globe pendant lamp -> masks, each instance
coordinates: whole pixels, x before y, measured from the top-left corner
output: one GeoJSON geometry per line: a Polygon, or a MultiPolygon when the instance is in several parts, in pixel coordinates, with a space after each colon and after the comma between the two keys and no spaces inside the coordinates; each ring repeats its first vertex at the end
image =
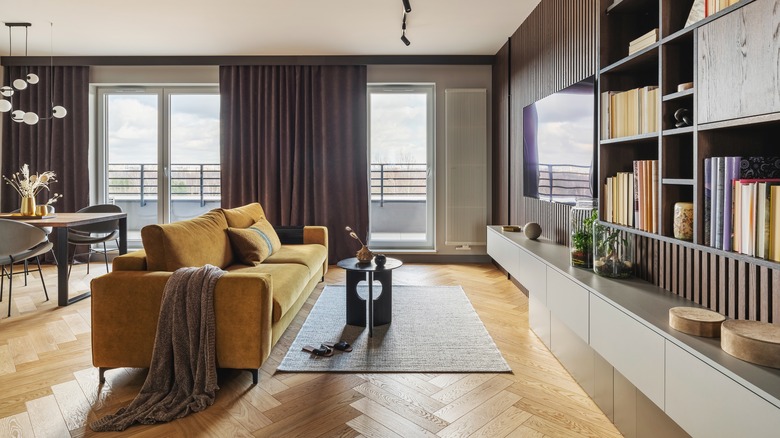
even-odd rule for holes
{"type": "MultiPolygon", "coordinates": [[[[14,109],[13,102],[13,96],[18,92],[28,89],[28,85],[36,85],[41,81],[37,74],[28,72],[24,78],[18,78],[12,81],[10,85],[0,86],[0,112],[11,112],[11,120],[18,123],[24,123],[30,125],[35,125],[41,120],[47,120],[53,118],[62,118],[67,115],[67,111],[64,107],[59,105],[55,106],[51,102],[51,115],[46,117],[41,117],[33,111],[26,111],[19,109],[14,109]]],[[[9,30],[9,56],[11,56],[13,48],[12,39],[12,28],[24,27],[25,31],[25,56],[28,56],[28,29],[32,23],[20,22],[5,23],[9,30]]],[[[51,55],[50,56],[50,67],[53,81],[53,23],[50,23],[52,28],[50,44],[51,55]]],[[[53,86],[50,80],[50,84],[49,91],[51,100],[53,92],[53,86]]]]}

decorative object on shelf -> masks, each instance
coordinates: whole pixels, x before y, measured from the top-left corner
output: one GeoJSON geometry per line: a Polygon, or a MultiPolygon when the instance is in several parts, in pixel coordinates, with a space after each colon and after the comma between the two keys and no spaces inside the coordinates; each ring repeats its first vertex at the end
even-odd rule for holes
{"type": "MultiPolygon", "coordinates": [[[[17,78],[10,83],[14,86],[0,86],[0,112],[7,112],[11,111],[11,119],[15,122],[19,123],[23,122],[29,125],[35,125],[41,120],[47,120],[53,118],[64,118],[67,114],[67,110],[61,105],[55,105],[51,101],[51,114],[43,117],[41,117],[33,111],[25,111],[18,108],[14,110],[13,101],[13,96],[19,91],[27,89],[28,85],[33,85],[38,84],[40,80],[39,76],[33,73],[29,73],[23,78],[17,78]]],[[[28,29],[32,23],[22,22],[8,22],[4,24],[9,28],[9,56],[12,56],[12,29],[18,27],[24,27],[25,31],[25,56],[28,56],[27,49],[28,29]]],[[[53,48],[53,31],[52,29],[51,44],[53,48]]],[[[51,100],[52,93],[51,89],[49,95],[51,100]]],[[[51,63],[53,68],[53,54],[51,63]]],[[[52,28],[54,23],[50,23],[52,28]]]]}
{"type": "Polygon", "coordinates": [[[374,257],[374,262],[378,267],[382,267],[385,265],[386,261],[386,256],[383,254],[376,254],[374,257]]]}
{"type": "Polygon", "coordinates": [[[597,200],[593,199],[578,200],[575,206],[570,211],[570,240],[569,244],[570,250],[570,260],[571,266],[589,269],[593,267],[593,250],[592,246],[593,226],[598,217],[597,206],[597,200]]]}
{"type": "Polygon", "coordinates": [[[721,331],[721,325],[726,319],[726,317],[717,312],[703,308],[689,307],[674,307],[669,310],[669,324],[673,329],[696,336],[715,338],[720,337],[721,331]]]}
{"type": "Polygon", "coordinates": [[[678,84],[677,89],[678,92],[684,91],[693,88],[694,84],[693,82],[688,82],[684,83],[678,84]]]}
{"type": "Polygon", "coordinates": [[[525,224],[522,228],[525,235],[528,239],[535,240],[543,233],[541,227],[538,223],[530,222],[525,224]]]}
{"type": "Polygon", "coordinates": [[[370,263],[373,258],[373,254],[365,245],[362,241],[357,235],[351,228],[350,226],[346,226],[345,229],[353,239],[357,240],[360,243],[361,247],[356,254],[356,257],[359,263],[370,263]]]}
{"type": "Polygon", "coordinates": [[[691,116],[690,111],[686,108],[680,108],[674,112],[674,117],[676,121],[675,126],[678,128],[680,128],[693,125],[693,120],[691,116]]]}
{"type": "MultiPolygon", "coordinates": [[[[42,190],[49,190],[49,184],[56,181],[56,177],[55,173],[51,171],[47,171],[40,174],[30,174],[30,172],[28,164],[24,164],[19,171],[13,174],[11,178],[4,176],[3,177],[7,184],[13,187],[21,197],[20,213],[24,216],[35,216],[35,196],[42,190]]],[[[47,205],[54,202],[61,196],[55,193],[55,196],[47,202],[47,205]]]]}
{"type": "Polygon", "coordinates": [[[522,231],[522,228],[518,226],[510,225],[505,225],[503,226],[502,227],[502,231],[509,232],[518,232],[522,231]]]}
{"type": "Polygon", "coordinates": [[[675,238],[682,240],[690,241],[693,240],[693,204],[690,202],[676,202],[674,205],[673,228],[673,234],[675,238]]]}
{"type": "Polygon", "coordinates": [[[705,0],[695,0],[691,8],[689,15],[685,24],[685,27],[689,26],[699,21],[705,17],[705,0]]]}
{"type": "Polygon", "coordinates": [[[737,320],[724,321],[721,327],[721,348],[728,354],[748,362],[774,368],[780,368],[780,325],[755,321],[737,320]]]}
{"type": "Polygon", "coordinates": [[[595,273],[605,277],[620,278],[626,278],[632,276],[634,255],[633,248],[633,238],[628,236],[625,232],[613,228],[597,222],[593,226],[593,269],[595,273]]]}

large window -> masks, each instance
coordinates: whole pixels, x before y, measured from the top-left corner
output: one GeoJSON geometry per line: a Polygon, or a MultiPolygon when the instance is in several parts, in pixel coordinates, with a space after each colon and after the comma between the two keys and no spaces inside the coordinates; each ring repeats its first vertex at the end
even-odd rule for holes
{"type": "Polygon", "coordinates": [[[372,249],[434,249],[434,244],[434,122],[434,86],[430,84],[423,85],[399,84],[371,84],[369,88],[369,119],[370,195],[370,225],[368,239],[372,249]]]}
{"type": "Polygon", "coordinates": [[[98,89],[98,102],[101,175],[102,202],[117,203],[128,213],[128,239],[131,245],[140,243],[140,229],[147,224],[172,222],[193,217],[220,206],[219,119],[219,95],[216,87],[172,87],[168,88],[142,87],[107,87],[98,89]]]}

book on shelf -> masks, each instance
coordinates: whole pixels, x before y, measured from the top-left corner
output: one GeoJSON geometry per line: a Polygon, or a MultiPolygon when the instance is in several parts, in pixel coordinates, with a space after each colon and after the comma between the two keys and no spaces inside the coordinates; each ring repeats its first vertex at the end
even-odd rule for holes
{"type": "Polygon", "coordinates": [[[769,253],[769,259],[775,261],[780,262],[780,230],[780,204],[780,185],[775,185],[770,188],[770,222],[769,253]]]}
{"type": "Polygon", "coordinates": [[[780,178],[771,178],[767,179],[738,179],[734,181],[733,194],[734,233],[732,247],[735,252],[757,257],[768,258],[769,254],[769,249],[767,245],[771,238],[773,231],[769,223],[768,213],[771,209],[771,201],[769,193],[772,186],[780,185],[780,178]]]}
{"type": "Polygon", "coordinates": [[[711,246],[718,249],[722,249],[723,233],[724,198],[725,168],[725,157],[714,157],[712,163],[713,164],[712,173],[713,182],[712,184],[714,192],[713,196],[711,242],[711,246]]]}
{"type": "Polygon", "coordinates": [[[629,42],[628,54],[631,55],[645,48],[650,46],[658,41],[658,28],[654,28],[648,32],[629,42]]]}
{"type": "Polygon", "coordinates": [[[711,178],[711,164],[712,158],[707,157],[704,161],[704,206],[703,210],[704,228],[704,242],[709,245],[711,241],[711,205],[712,201],[711,178]]]}
{"type": "Polygon", "coordinates": [[[615,93],[614,91],[607,91],[601,93],[600,111],[601,129],[601,139],[607,139],[611,138],[611,133],[612,125],[611,120],[612,114],[610,110],[610,105],[612,97],[615,93]]]}
{"type": "Polygon", "coordinates": [[[658,215],[657,213],[658,209],[658,177],[659,179],[658,170],[658,160],[652,160],[649,162],[651,171],[651,191],[650,195],[651,199],[651,204],[650,231],[653,233],[658,233],[658,223],[657,219],[658,215]]]}
{"type": "Polygon", "coordinates": [[[724,190],[724,205],[726,213],[723,218],[723,233],[722,250],[731,251],[731,245],[733,234],[732,226],[733,210],[734,212],[732,196],[733,181],[739,177],[739,167],[741,157],[735,156],[725,157],[724,190]]]}
{"type": "Polygon", "coordinates": [[[659,131],[659,123],[658,110],[660,91],[655,84],[623,91],[609,91],[601,93],[601,104],[600,113],[602,122],[601,129],[601,139],[632,136],[659,131]]]}
{"type": "Polygon", "coordinates": [[[756,196],[756,256],[767,259],[769,259],[769,252],[771,235],[774,230],[771,227],[770,221],[771,205],[771,186],[780,185],[780,182],[774,182],[762,181],[757,183],[756,196]]]}

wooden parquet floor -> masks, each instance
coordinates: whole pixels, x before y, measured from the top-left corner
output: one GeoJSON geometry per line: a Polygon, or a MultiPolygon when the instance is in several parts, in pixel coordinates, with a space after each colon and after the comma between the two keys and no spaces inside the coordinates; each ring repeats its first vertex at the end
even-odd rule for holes
{"type": "MultiPolygon", "coordinates": [[[[56,308],[56,270],[45,266],[44,275],[52,300],[45,302],[37,273],[28,279],[28,286],[17,276],[12,305],[12,317],[0,319],[0,437],[78,437],[82,436],[183,437],[599,437],[616,437],[621,435],[528,327],[528,305],[526,297],[492,265],[408,264],[394,273],[394,284],[461,285],[514,373],[510,374],[348,374],[276,373],[276,369],[325,284],[344,284],[344,271],[333,266],[274,349],[261,371],[259,384],[252,387],[250,373],[220,370],[216,404],[204,411],[167,424],[133,427],[122,433],[93,433],[86,424],[129,403],[140,389],[146,374],[144,369],[119,369],[106,371],[106,384],[98,385],[97,370],[91,366],[90,329],[90,298],[65,308],[56,308]]],[[[75,266],[71,280],[71,290],[87,290],[89,279],[83,266],[75,266]]],[[[106,272],[97,262],[91,268],[93,276],[106,272]]],[[[452,354],[465,347],[453,339],[452,354]]],[[[0,309],[8,309],[6,291],[0,309]]]]}

